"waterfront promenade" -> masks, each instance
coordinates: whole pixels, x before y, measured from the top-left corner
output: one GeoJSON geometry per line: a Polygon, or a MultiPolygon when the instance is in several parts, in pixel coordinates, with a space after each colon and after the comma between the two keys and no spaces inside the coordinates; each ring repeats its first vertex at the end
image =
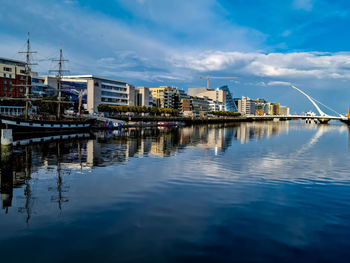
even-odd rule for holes
{"type": "Polygon", "coordinates": [[[153,122],[158,121],[181,121],[187,124],[196,124],[217,123],[240,122],[265,121],[276,121],[299,120],[311,120],[316,121],[323,123],[320,120],[326,119],[328,124],[328,121],[333,120],[339,121],[344,120],[344,118],[333,116],[324,117],[320,116],[296,115],[261,115],[263,116],[255,115],[250,115],[230,117],[224,116],[226,117],[187,117],[165,116],[135,116],[119,115],[117,116],[111,116],[111,118],[127,121],[153,122]]]}

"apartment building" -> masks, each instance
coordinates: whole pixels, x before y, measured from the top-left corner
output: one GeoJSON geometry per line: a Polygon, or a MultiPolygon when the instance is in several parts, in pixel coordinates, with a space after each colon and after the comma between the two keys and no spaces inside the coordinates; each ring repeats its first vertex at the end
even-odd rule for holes
{"type": "Polygon", "coordinates": [[[168,86],[161,86],[158,88],[150,88],[152,95],[153,102],[153,106],[157,107],[166,108],[171,108],[178,109],[179,107],[179,95],[178,91],[176,87],[168,86]]]}
{"type": "MultiPolygon", "coordinates": [[[[26,92],[25,84],[26,80],[25,62],[4,58],[0,58],[0,97],[10,97],[15,98],[24,97],[26,92]]],[[[31,81],[31,77],[28,77],[28,84],[30,85],[31,81]]]]}

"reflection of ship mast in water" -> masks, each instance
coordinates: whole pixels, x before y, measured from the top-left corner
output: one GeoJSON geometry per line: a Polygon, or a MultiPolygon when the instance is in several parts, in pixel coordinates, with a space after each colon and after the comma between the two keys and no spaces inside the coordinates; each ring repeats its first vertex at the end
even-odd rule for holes
{"type": "Polygon", "coordinates": [[[26,180],[25,183],[26,187],[24,191],[25,197],[26,197],[25,208],[27,216],[26,219],[26,223],[28,224],[31,217],[31,210],[30,206],[31,196],[31,190],[29,180],[26,180]]]}
{"type": "Polygon", "coordinates": [[[28,150],[28,146],[26,146],[25,149],[25,185],[26,185],[24,193],[26,198],[25,206],[26,214],[27,214],[26,223],[28,224],[29,221],[31,217],[31,207],[32,193],[30,184],[31,174],[30,168],[31,162],[31,160],[29,160],[30,154],[28,150]]]}
{"type": "Polygon", "coordinates": [[[57,183],[58,201],[57,199],[58,204],[58,208],[62,211],[62,184],[61,167],[61,156],[60,145],[58,142],[57,147],[57,183]]]}
{"type": "Polygon", "coordinates": [[[16,174],[15,180],[24,183],[25,187],[24,190],[25,202],[24,207],[20,207],[19,206],[18,211],[26,214],[26,223],[28,224],[31,218],[32,204],[32,188],[30,184],[31,180],[31,152],[28,148],[28,146],[25,146],[24,151],[24,162],[23,159],[21,160],[24,165],[24,167],[20,167],[20,173],[19,171],[20,177],[18,178],[16,174]]]}
{"type": "Polygon", "coordinates": [[[59,210],[62,211],[62,184],[61,167],[61,156],[60,145],[61,144],[57,143],[57,183],[58,201],[57,199],[59,210]]]}
{"type": "Polygon", "coordinates": [[[56,201],[58,204],[59,211],[62,211],[62,205],[64,202],[68,202],[68,200],[64,198],[63,194],[64,190],[64,189],[61,164],[62,160],[62,153],[60,141],[56,143],[57,155],[57,181],[56,183],[57,197],[51,197],[51,198],[52,201],[56,201]]]}

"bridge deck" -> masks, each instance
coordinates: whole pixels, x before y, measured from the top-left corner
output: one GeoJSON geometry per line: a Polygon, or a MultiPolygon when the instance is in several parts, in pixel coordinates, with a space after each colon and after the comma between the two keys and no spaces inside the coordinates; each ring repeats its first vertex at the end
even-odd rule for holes
{"type": "Polygon", "coordinates": [[[347,118],[340,117],[336,116],[316,116],[298,115],[246,115],[244,116],[248,118],[259,119],[264,119],[268,120],[276,118],[283,119],[297,120],[310,119],[315,119],[320,120],[318,119],[325,120],[346,120],[347,118]]]}

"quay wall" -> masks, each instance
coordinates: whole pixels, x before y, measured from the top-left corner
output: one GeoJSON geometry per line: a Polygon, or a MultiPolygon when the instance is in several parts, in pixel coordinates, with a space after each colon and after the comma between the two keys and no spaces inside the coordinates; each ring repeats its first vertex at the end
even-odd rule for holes
{"type": "MultiPolygon", "coordinates": [[[[250,116],[250,117],[243,116],[231,117],[184,117],[162,116],[110,116],[110,118],[126,121],[133,121],[138,122],[136,121],[151,122],[162,121],[166,122],[175,121],[179,121],[183,122],[188,125],[195,124],[225,123],[232,122],[240,122],[263,121],[273,121],[274,117],[269,117],[267,116],[263,118],[255,117],[250,116]]],[[[281,121],[290,119],[286,117],[284,118],[280,118],[281,121]]]]}

